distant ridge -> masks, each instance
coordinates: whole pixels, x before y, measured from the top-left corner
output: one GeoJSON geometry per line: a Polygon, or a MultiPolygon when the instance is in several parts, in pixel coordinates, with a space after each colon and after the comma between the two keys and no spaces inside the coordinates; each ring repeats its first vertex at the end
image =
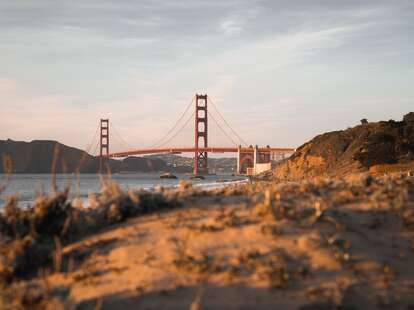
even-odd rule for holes
{"type": "MultiPolygon", "coordinates": [[[[29,142],[9,140],[0,140],[0,157],[7,155],[12,159],[12,173],[51,173],[55,147],[57,146],[59,151],[56,162],[56,173],[75,173],[79,169],[80,173],[97,173],[99,170],[99,158],[93,156],[79,149],[68,146],[52,140],[34,140],[29,142]],[[83,156],[83,162],[80,161],[83,156]]],[[[112,173],[123,172],[148,172],[169,171],[174,168],[169,167],[163,160],[137,157],[129,157],[122,160],[110,160],[109,165],[112,173]]],[[[0,172],[4,172],[4,167],[0,164],[0,172]]],[[[182,168],[179,172],[187,172],[187,170],[182,168]]]]}
{"type": "Polygon", "coordinates": [[[283,179],[298,179],[322,176],[343,176],[360,172],[380,173],[385,172],[414,170],[414,112],[405,115],[402,121],[388,120],[390,121],[369,122],[365,119],[361,120],[361,124],[349,129],[325,133],[317,136],[297,149],[296,153],[292,157],[278,165],[273,173],[276,178],[283,179]]]}

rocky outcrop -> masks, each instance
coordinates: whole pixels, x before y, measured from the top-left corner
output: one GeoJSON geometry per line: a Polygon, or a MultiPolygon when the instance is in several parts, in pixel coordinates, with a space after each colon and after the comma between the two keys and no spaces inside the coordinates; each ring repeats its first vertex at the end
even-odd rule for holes
{"type": "Polygon", "coordinates": [[[405,114],[403,121],[396,121],[364,122],[360,125],[345,130],[330,132],[317,136],[297,149],[296,153],[287,160],[279,164],[274,171],[274,176],[281,179],[297,179],[320,176],[342,176],[356,172],[392,170],[394,166],[402,169],[414,167],[414,113],[405,114]]]}

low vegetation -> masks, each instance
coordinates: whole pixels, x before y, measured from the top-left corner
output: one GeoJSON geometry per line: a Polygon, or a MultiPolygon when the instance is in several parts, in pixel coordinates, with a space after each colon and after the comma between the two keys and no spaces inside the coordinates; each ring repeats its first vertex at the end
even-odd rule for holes
{"type": "MultiPolygon", "coordinates": [[[[259,182],[207,192],[182,184],[178,190],[160,190],[156,192],[123,192],[113,183],[106,183],[100,194],[89,198],[90,208],[85,208],[77,201],[68,201],[68,191],[56,192],[40,198],[28,209],[16,208],[16,197],[11,197],[3,207],[0,218],[1,240],[0,282],[3,288],[0,295],[0,305],[4,308],[67,308],[74,307],[93,308],[106,300],[95,299],[85,302],[73,292],[74,286],[95,287],[94,292],[98,292],[103,278],[109,273],[115,273],[120,282],[130,272],[144,268],[156,268],[174,283],[203,283],[205,295],[209,285],[223,285],[240,295],[241,286],[270,288],[264,299],[273,299],[271,291],[284,291],[288,296],[298,294],[296,305],[335,307],[356,306],[361,299],[373,309],[381,305],[413,306],[412,291],[407,281],[414,278],[414,270],[410,263],[414,257],[414,179],[406,173],[380,177],[365,175],[355,176],[345,179],[317,179],[309,181],[287,183],[259,182]],[[128,224],[139,234],[134,237],[145,250],[138,258],[140,262],[130,262],[126,265],[115,263],[107,266],[106,249],[122,248],[122,232],[120,224],[131,218],[153,214],[160,227],[147,230],[152,224],[128,224]],[[144,241],[148,234],[153,234],[155,239],[147,245],[144,241]],[[58,275],[62,275],[64,280],[50,280],[58,275]],[[170,246],[158,246],[164,239],[170,246]],[[115,237],[104,237],[107,232],[115,237]],[[240,238],[234,240],[236,231],[240,238]]],[[[137,292],[143,305],[148,302],[163,306],[163,299],[150,294],[178,294],[177,288],[151,286],[151,278],[142,279],[137,277],[137,292]]],[[[201,298],[198,302],[200,308],[215,304],[201,298]]],[[[186,298],[189,307],[194,301],[186,298]]],[[[258,308],[266,305],[258,301],[258,308]]],[[[124,238],[130,241],[129,232],[124,238]]],[[[286,303],[286,297],[278,301],[286,303]]]]}
{"type": "Polygon", "coordinates": [[[379,173],[407,170],[414,171],[414,112],[405,115],[402,121],[388,120],[390,121],[370,122],[365,121],[360,125],[344,130],[329,132],[317,136],[297,149],[296,153],[289,159],[280,164],[274,171],[275,177],[280,180],[295,180],[320,176],[331,177],[338,177],[362,172],[379,173]]]}

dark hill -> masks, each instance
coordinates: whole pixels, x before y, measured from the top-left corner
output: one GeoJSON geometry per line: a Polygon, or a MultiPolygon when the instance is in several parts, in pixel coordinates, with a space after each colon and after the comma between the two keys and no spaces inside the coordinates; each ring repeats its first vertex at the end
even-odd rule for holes
{"type": "Polygon", "coordinates": [[[384,121],[368,123],[366,120],[362,120],[360,125],[345,130],[330,132],[317,136],[297,149],[296,153],[287,160],[283,162],[275,169],[274,174],[277,178],[296,179],[319,176],[343,176],[351,173],[368,171],[373,172],[383,172],[395,170],[413,169],[414,163],[414,113],[405,114],[403,121],[384,121]]]}
{"type": "MultiPolygon", "coordinates": [[[[12,159],[12,173],[50,173],[55,152],[55,146],[58,150],[58,154],[56,158],[56,173],[60,173],[64,172],[71,173],[75,172],[80,168],[80,173],[97,173],[99,170],[99,158],[92,156],[81,150],[76,148],[70,147],[55,141],[43,140],[34,140],[30,142],[7,140],[0,140],[0,157],[7,155],[12,159]]],[[[109,160],[109,165],[112,172],[141,172],[164,171],[169,171],[170,169],[163,160],[137,157],[130,157],[123,160],[109,160]]],[[[4,167],[0,164],[0,172],[4,172],[4,167]]]]}

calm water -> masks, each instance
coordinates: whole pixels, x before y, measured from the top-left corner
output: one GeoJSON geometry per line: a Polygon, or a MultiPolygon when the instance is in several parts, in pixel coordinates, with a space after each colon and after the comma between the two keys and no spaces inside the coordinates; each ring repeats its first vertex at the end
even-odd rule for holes
{"type": "MultiPolygon", "coordinates": [[[[166,187],[172,187],[177,185],[179,181],[183,179],[194,184],[196,186],[200,186],[204,188],[216,188],[230,183],[219,182],[223,180],[234,182],[242,180],[242,178],[228,175],[206,176],[205,180],[190,180],[189,176],[177,174],[178,179],[159,179],[159,173],[145,174],[147,173],[139,173],[135,174],[114,174],[111,179],[116,181],[122,189],[126,190],[131,189],[151,189],[159,185],[166,187]]],[[[51,176],[47,174],[12,174],[10,181],[6,189],[0,197],[0,207],[3,203],[6,196],[16,194],[19,199],[19,206],[24,207],[31,203],[40,192],[46,193],[50,191],[51,185],[51,176]]],[[[100,191],[100,182],[99,175],[95,174],[82,174],[80,177],[80,198],[86,199],[89,193],[96,193],[100,191]]],[[[59,189],[64,189],[69,183],[71,186],[71,195],[75,197],[77,188],[76,183],[77,183],[76,176],[71,174],[58,174],[56,177],[56,182],[59,189]]],[[[5,176],[0,173],[0,179],[3,183],[5,176]]]]}

